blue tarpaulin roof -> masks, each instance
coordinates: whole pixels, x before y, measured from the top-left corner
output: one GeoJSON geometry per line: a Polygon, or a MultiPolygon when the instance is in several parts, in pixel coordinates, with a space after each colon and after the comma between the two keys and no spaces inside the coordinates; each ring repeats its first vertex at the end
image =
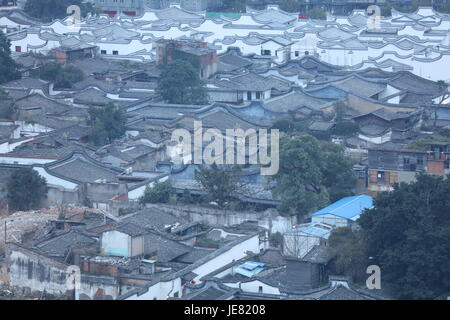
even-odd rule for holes
{"type": "Polygon", "coordinates": [[[369,209],[373,207],[373,198],[369,196],[365,195],[346,197],[310,215],[312,217],[317,216],[324,215],[328,214],[347,219],[355,220],[365,209],[369,209]]]}

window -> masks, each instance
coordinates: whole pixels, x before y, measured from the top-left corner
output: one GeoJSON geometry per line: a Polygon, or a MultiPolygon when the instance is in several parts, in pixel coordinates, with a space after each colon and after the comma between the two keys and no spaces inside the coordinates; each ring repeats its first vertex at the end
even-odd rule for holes
{"type": "Polygon", "coordinates": [[[385,181],[385,172],[379,171],[377,173],[377,180],[380,181],[385,181]]]}
{"type": "Polygon", "coordinates": [[[101,54],[104,55],[108,54],[107,53],[107,51],[105,50],[101,50],[101,54]]]}
{"type": "Polygon", "coordinates": [[[295,57],[299,57],[299,51],[295,51],[295,57]]]}
{"type": "Polygon", "coordinates": [[[419,165],[423,165],[424,164],[423,157],[419,156],[417,159],[417,164],[419,165]]]}
{"type": "Polygon", "coordinates": [[[309,55],[309,51],[305,51],[305,55],[309,55]]]}
{"type": "Polygon", "coordinates": [[[263,287],[261,286],[258,287],[258,292],[259,294],[263,293],[263,287]]]}
{"type": "Polygon", "coordinates": [[[252,100],[252,95],[251,91],[248,91],[247,94],[247,100],[252,100]]]}
{"type": "Polygon", "coordinates": [[[406,165],[404,166],[409,165],[410,161],[410,159],[408,158],[403,158],[403,164],[406,165]]]}
{"type": "Polygon", "coordinates": [[[266,55],[270,56],[271,54],[271,50],[261,50],[261,55],[263,55],[268,56],[266,55]]]}
{"type": "Polygon", "coordinates": [[[261,99],[261,93],[260,92],[256,92],[256,99],[261,99]]]}
{"type": "Polygon", "coordinates": [[[117,55],[120,53],[116,50],[114,50],[113,53],[113,55],[117,55]]]}
{"type": "Polygon", "coordinates": [[[17,52],[21,52],[21,46],[15,46],[15,51],[17,52]]]}

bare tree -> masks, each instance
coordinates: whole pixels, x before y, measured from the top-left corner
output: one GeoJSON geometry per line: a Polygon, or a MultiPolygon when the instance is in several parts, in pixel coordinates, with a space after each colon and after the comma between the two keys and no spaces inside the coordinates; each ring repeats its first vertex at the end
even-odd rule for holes
{"type": "Polygon", "coordinates": [[[444,82],[446,81],[440,80],[438,81],[437,81],[441,95],[438,103],[436,104],[432,104],[431,106],[434,118],[433,125],[434,128],[436,128],[438,117],[437,112],[442,103],[450,97],[450,94],[447,83],[444,82]]]}

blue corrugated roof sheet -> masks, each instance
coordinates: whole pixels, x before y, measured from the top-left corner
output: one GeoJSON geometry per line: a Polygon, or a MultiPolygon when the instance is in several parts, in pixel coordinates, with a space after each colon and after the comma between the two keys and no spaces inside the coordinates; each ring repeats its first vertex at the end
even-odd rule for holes
{"type": "Polygon", "coordinates": [[[236,268],[235,272],[239,274],[243,275],[247,277],[252,277],[257,274],[263,270],[265,264],[260,262],[248,261],[236,268]]]}
{"type": "Polygon", "coordinates": [[[327,239],[329,237],[330,233],[333,230],[332,226],[321,223],[306,223],[308,224],[304,224],[297,226],[296,226],[291,229],[284,233],[287,234],[295,234],[302,233],[308,235],[327,239]]]}
{"type": "Polygon", "coordinates": [[[373,198],[369,196],[365,195],[361,195],[355,196],[346,197],[310,215],[312,217],[317,216],[324,215],[328,214],[347,219],[355,220],[365,209],[369,209],[373,207],[373,198]]]}

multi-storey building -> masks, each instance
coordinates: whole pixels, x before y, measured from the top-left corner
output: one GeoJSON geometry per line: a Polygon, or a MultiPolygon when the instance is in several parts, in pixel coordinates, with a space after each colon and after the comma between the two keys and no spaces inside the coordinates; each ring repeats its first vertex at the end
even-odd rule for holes
{"type": "Polygon", "coordinates": [[[180,4],[183,9],[190,11],[203,11],[207,9],[208,1],[206,0],[180,0],[180,4]]]}
{"type": "Polygon", "coordinates": [[[169,64],[178,59],[188,61],[199,70],[200,79],[204,80],[207,79],[217,72],[218,62],[218,58],[216,50],[209,48],[207,42],[189,41],[160,40],[155,43],[156,47],[156,59],[158,64],[169,64]]]}
{"type": "Polygon", "coordinates": [[[113,17],[119,14],[122,14],[130,16],[134,16],[142,14],[144,11],[144,0],[93,0],[96,7],[102,10],[102,12],[107,14],[112,17],[113,17]]]}
{"type": "Polygon", "coordinates": [[[444,175],[450,173],[450,142],[428,142],[426,150],[420,150],[401,148],[391,148],[379,147],[368,149],[368,189],[373,192],[390,191],[395,183],[408,182],[414,181],[417,174],[421,172],[431,174],[444,175]]]}

